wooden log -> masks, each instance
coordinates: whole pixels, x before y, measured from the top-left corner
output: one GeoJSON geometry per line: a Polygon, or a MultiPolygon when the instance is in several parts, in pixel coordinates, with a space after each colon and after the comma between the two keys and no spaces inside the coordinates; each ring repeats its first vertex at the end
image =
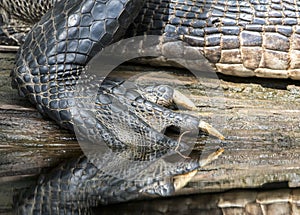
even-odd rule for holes
{"type": "MultiPolygon", "coordinates": [[[[189,96],[199,108],[199,112],[187,112],[193,114],[198,115],[216,127],[225,135],[226,139],[222,141],[212,138],[201,139],[195,144],[203,150],[204,156],[222,146],[226,151],[216,160],[202,169],[185,188],[180,191],[175,195],[204,193],[220,191],[236,188],[286,187],[293,188],[300,186],[300,160],[299,156],[300,146],[299,112],[300,90],[299,83],[287,80],[245,79],[221,76],[219,80],[206,80],[196,84],[192,77],[184,75],[181,70],[170,68],[154,68],[143,66],[120,66],[119,71],[125,76],[130,76],[138,70],[143,70],[149,72],[173,72],[172,75],[179,83],[178,89],[189,96]]],[[[19,96],[15,90],[11,89],[9,73],[13,67],[14,53],[7,52],[0,55],[0,191],[7,196],[0,200],[0,210],[6,212],[10,210],[14,190],[30,186],[43,169],[53,167],[64,160],[77,155],[81,152],[73,134],[57,126],[53,121],[43,118],[27,100],[19,96]]]]}

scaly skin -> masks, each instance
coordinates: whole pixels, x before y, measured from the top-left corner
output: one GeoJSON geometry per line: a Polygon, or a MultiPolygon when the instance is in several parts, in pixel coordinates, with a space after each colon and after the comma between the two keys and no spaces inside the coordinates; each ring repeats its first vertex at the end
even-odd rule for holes
{"type": "Polygon", "coordinates": [[[134,32],[161,33],[166,33],[167,37],[176,35],[189,44],[193,50],[191,57],[197,61],[202,55],[208,59],[215,69],[215,70],[224,74],[245,77],[253,76],[271,78],[288,78],[300,80],[300,67],[299,63],[300,51],[300,30],[299,25],[300,5],[300,1],[273,1],[269,0],[245,1],[238,0],[232,1],[221,0],[197,1],[188,0],[184,1],[170,0],[171,1],[149,0],[136,20],[134,32]]]}
{"type": "MultiPolygon", "coordinates": [[[[106,154],[88,153],[88,158],[82,157],[74,161],[70,161],[54,170],[47,175],[42,175],[36,187],[30,192],[25,194],[17,206],[17,212],[21,214],[73,214],[88,213],[89,207],[104,203],[112,203],[141,198],[146,194],[157,195],[170,195],[185,184],[172,179],[177,175],[195,174],[201,164],[198,160],[200,155],[191,158],[183,155],[189,148],[188,143],[170,138],[161,132],[171,125],[178,127],[184,132],[198,132],[203,123],[196,117],[171,111],[167,108],[157,104],[137,90],[127,87],[120,81],[107,79],[100,85],[103,77],[87,76],[85,66],[94,55],[123,36],[144,4],[142,0],[130,0],[124,1],[118,0],[76,1],[71,0],[60,2],[36,24],[27,36],[17,55],[15,69],[12,73],[13,82],[21,94],[29,98],[31,102],[35,104],[41,113],[47,115],[64,127],[78,132],[90,141],[101,143],[100,136],[110,148],[106,154]],[[91,86],[99,88],[95,101],[91,100],[90,90],[91,86]],[[148,119],[155,116],[159,123],[148,119]],[[79,104],[83,100],[86,106],[82,108],[79,104]],[[176,162],[165,161],[164,158],[174,160],[175,156],[176,162]],[[78,96],[76,88],[84,93],[78,96]]],[[[154,93],[148,93],[155,102],[162,99],[171,100],[177,93],[170,88],[158,85],[158,88],[150,89],[154,93]]],[[[214,157],[219,156],[219,151],[214,157]]]]}
{"type": "MultiPolygon", "coordinates": [[[[180,35],[182,40],[194,47],[193,57],[197,60],[197,56],[202,55],[208,59],[217,71],[225,74],[245,77],[254,76],[272,78],[290,78],[298,80],[300,78],[298,61],[300,48],[298,43],[299,39],[299,9],[300,3],[296,1],[284,1],[272,2],[271,0],[251,1],[193,1],[189,0],[183,1],[177,1],[147,0],[144,8],[140,11],[140,15],[135,21],[134,27],[129,30],[128,35],[139,34],[143,32],[154,34],[180,35]]],[[[8,13],[15,13],[8,6],[8,1],[4,1],[0,6],[8,11],[8,13]]],[[[45,8],[49,7],[48,1],[42,1],[47,5],[45,8]]],[[[17,12],[15,17],[21,19],[17,12]]],[[[20,5],[17,0],[16,5],[20,5]]]]}
{"type": "MultiPolygon", "coordinates": [[[[177,39],[186,42],[194,62],[194,67],[203,65],[202,61],[198,64],[199,59],[203,56],[208,59],[209,63],[219,72],[232,75],[300,79],[298,59],[299,55],[298,46],[299,3],[260,1],[177,1],[147,0],[144,5],[142,1],[89,1],[70,1],[60,2],[36,24],[27,37],[17,56],[16,68],[12,74],[14,82],[20,93],[28,97],[37,107],[41,112],[49,116],[65,127],[73,129],[73,124],[69,111],[74,96],[73,87],[78,75],[84,72],[84,67],[89,60],[104,47],[126,36],[138,35],[145,32],[149,34],[161,34],[166,38],[177,39]],[[103,14],[101,7],[110,12],[103,14]]],[[[146,139],[150,144],[149,155],[146,159],[153,159],[162,156],[155,153],[156,146],[163,146],[167,150],[161,154],[168,154],[170,149],[176,151],[179,143],[161,134],[155,125],[146,121],[146,117],[137,114],[138,110],[132,101],[137,101],[142,105],[141,109],[150,108],[154,115],[173,114],[178,121],[172,120],[168,121],[169,117],[163,117],[164,127],[175,124],[186,128],[190,126],[196,129],[200,120],[192,116],[170,112],[154,103],[149,101],[140,94],[133,93],[133,99],[125,96],[116,97],[118,101],[129,101],[125,105],[129,112],[124,115],[115,115],[116,104],[111,102],[115,96],[114,92],[106,88],[104,83],[104,90],[100,92],[97,103],[100,107],[97,111],[99,133],[112,148],[127,145],[126,141],[118,132],[119,127],[108,127],[112,124],[110,115],[116,117],[121,126],[125,124],[133,136],[138,136],[143,130],[146,139]],[[183,123],[187,121],[191,122],[188,126],[183,123]]],[[[41,207],[42,203],[38,201],[49,185],[52,189],[51,178],[46,180],[42,179],[33,199],[28,198],[20,208],[26,212],[26,206],[33,212],[51,211],[53,213],[70,208],[69,204],[76,209],[90,206],[96,200],[88,200],[81,205],[76,203],[79,199],[63,196],[66,202],[59,198],[50,209],[41,207]],[[59,200],[64,203],[58,206],[59,200]]],[[[199,163],[193,160],[189,160],[167,168],[169,172],[164,176],[168,177],[194,171],[199,167],[199,163]]],[[[167,195],[172,192],[174,185],[169,183],[153,190],[153,180],[150,184],[134,185],[131,188],[138,193],[148,191],[149,186],[152,193],[164,194],[164,187],[167,195]]],[[[83,166],[78,162],[72,162],[65,174],[68,182],[77,177],[72,166],[79,165],[79,170],[85,170],[91,164],[84,162],[83,166]]],[[[100,178],[99,183],[114,181],[95,167],[96,174],[95,178],[100,178]]],[[[131,198],[127,189],[131,186],[123,181],[116,190],[121,189],[127,200],[131,198]]],[[[54,186],[60,184],[64,168],[58,170],[58,177],[54,177],[54,186]]],[[[115,191],[111,192],[106,196],[105,192],[101,190],[95,194],[103,199],[110,198],[115,191]]],[[[81,180],[76,185],[84,187],[84,192],[89,186],[80,173],[81,180]]],[[[164,50],[171,43],[164,43],[159,46],[159,52],[164,56],[164,50]]],[[[164,179],[154,177],[154,184],[159,183],[164,179]]],[[[82,124],[87,125],[83,119],[82,124]]],[[[119,194],[114,200],[118,199],[119,194]]]]}

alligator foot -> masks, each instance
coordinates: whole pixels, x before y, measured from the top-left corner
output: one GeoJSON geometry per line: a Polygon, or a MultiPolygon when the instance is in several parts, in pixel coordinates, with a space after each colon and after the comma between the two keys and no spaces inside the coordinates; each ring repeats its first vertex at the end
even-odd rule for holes
{"type": "Polygon", "coordinates": [[[200,121],[199,125],[199,129],[205,132],[210,135],[214,136],[220,139],[220,140],[224,140],[225,138],[218,130],[208,123],[204,122],[205,121],[200,121]]]}
{"type": "MultiPolygon", "coordinates": [[[[198,111],[198,109],[194,102],[192,101],[186,96],[179,91],[169,86],[165,85],[159,85],[157,86],[152,86],[144,88],[139,89],[142,93],[142,94],[147,100],[163,106],[169,108],[171,108],[173,104],[180,108],[193,111],[198,111]]],[[[199,123],[198,128],[209,135],[214,136],[222,140],[226,139],[224,137],[218,130],[208,123],[201,120],[199,123]]]]}
{"type": "MultiPolygon", "coordinates": [[[[168,125],[174,125],[180,127],[181,130],[179,138],[177,139],[178,145],[174,150],[175,151],[186,161],[178,163],[180,164],[174,169],[177,169],[178,173],[182,170],[180,174],[173,175],[171,180],[175,191],[177,191],[184,187],[197,173],[200,168],[209,164],[214,160],[218,158],[224,151],[224,149],[220,148],[206,157],[200,159],[198,154],[195,158],[192,154],[191,158],[190,155],[187,156],[178,149],[183,136],[190,132],[191,127],[190,122],[194,122],[195,117],[190,115],[181,113],[176,111],[170,110],[174,104],[178,107],[193,111],[197,111],[198,109],[194,103],[186,96],[177,90],[169,86],[163,85],[156,86],[152,86],[140,89],[139,89],[144,98],[149,101],[153,102],[153,110],[156,110],[155,105],[161,105],[167,108],[170,114],[166,116],[175,115],[172,117],[166,117],[164,118],[167,122],[168,125]],[[186,167],[192,164],[192,163],[199,168],[192,168],[190,169],[186,167]]],[[[210,124],[198,119],[198,129],[208,134],[216,137],[224,141],[224,136],[215,128],[210,124]]],[[[143,189],[143,192],[150,193],[162,193],[160,188],[155,188],[151,185],[143,189]]],[[[164,114],[160,115],[164,117],[164,114]]],[[[159,187],[163,185],[157,186],[159,187]]]]}

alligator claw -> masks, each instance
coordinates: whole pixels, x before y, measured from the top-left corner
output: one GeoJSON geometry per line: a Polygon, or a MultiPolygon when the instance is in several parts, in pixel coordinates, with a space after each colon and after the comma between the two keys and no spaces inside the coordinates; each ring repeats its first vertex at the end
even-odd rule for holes
{"type": "Polygon", "coordinates": [[[151,86],[144,88],[140,88],[141,94],[148,100],[157,104],[161,105],[165,107],[169,107],[173,104],[174,104],[178,105],[176,106],[181,108],[194,111],[198,109],[197,108],[195,104],[186,96],[179,91],[167,85],[159,85],[155,86],[151,86]]]}
{"type": "Polygon", "coordinates": [[[224,151],[224,149],[223,148],[219,148],[219,149],[212,153],[206,158],[200,160],[199,162],[199,166],[202,167],[207,165],[218,158],[224,151]]]}
{"type": "MultiPolygon", "coordinates": [[[[180,106],[188,110],[195,111],[199,110],[198,109],[194,103],[186,96],[180,92],[178,90],[174,89],[173,96],[173,102],[178,106],[180,106]]],[[[214,136],[220,139],[220,140],[224,140],[225,138],[218,130],[208,123],[204,122],[205,121],[200,121],[199,124],[199,129],[205,132],[210,135],[214,136]]]]}
{"type": "Polygon", "coordinates": [[[180,92],[178,90],[174,89],[173,98],[173,102],[177,105],[182,107],[188,110],[192,110],[193,111],[197,110],[197,107],[196,106],[190,99],[180,92]]]}
{"type": "Polygon", "coordinates": [[[175,190],[176,191],[180,190],[182,188],[195,176],[198,171],[197,169],[196,169],[192,171],[184,174],[174,176],[173,179],[174,182],[173,182],[175,190]]]}
{"type": "Polygon", "coordinates": [[[203,121],[200,121],[199,124],[199,129],[200,129],[208,134],[216,137],[220,139],[220,140],[224,140],[225,138],[218,130],[211,125],[203,121]]]}
{"type": "MultiPolygon", "coordinates": [[[[199,169],[195,169],[195,170],[188,172],[184,174],[177,175],[173,177],[173,184],[176,192],[182,188],[197,174],[198,170],[199,169]]],[[[207,165],[218,158],[224,151],[224,150],[225,149],[221,148],[216,151],[212,153],[207,157],[199,161],[199,167],[202,167],[207,165]]]]}

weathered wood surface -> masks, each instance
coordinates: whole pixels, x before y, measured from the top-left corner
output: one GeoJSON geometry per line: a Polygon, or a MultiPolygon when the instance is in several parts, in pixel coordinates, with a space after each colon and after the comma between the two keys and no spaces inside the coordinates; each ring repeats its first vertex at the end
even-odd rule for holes
{"type": "MultiPolygon", "coordinates": [[[[198,107],[200,111],[192,113],[202,116],[204,120],[209,121],[225,135],[226,140],[222,142],[212,138],[206,139],[201,143],[206,143],[204,150],[206,154],[222,146],[226,150],[220,158],[203,168],[187,186],[177,194],[189,194],[222,191],[234,188],[254,188],[280,186],[294,188],[300,186],[300,128],[300,88],[297,82],[278,80],[249,79],[238,79],[221,76],[220,85],[207,82],[195,85],[190,77],[176,74],[176,77],[184,84],[188,84],[188,88],[180,87],[183,93],[188,94],[198,107]]],[[[13,192],[17,189],[28,186],[33,183],[35,178],[44,168],[48,168],[55,165],[71,156],[75,156],[81,152],[74,135],[65,130],[60,128],[51,120],[43,118],[27,100],[18,96],[17,92],[11,88],[9,74],[13,65],[14,53],[0,53],[0,189],[0,211],[7,212],[11,206],[13,192]]],[[[121,67],[122,74],[131,73],[132,67],[121,67]]],[[[160,69],[138,67],[148,71],[160,71],[160,69]]]]}

